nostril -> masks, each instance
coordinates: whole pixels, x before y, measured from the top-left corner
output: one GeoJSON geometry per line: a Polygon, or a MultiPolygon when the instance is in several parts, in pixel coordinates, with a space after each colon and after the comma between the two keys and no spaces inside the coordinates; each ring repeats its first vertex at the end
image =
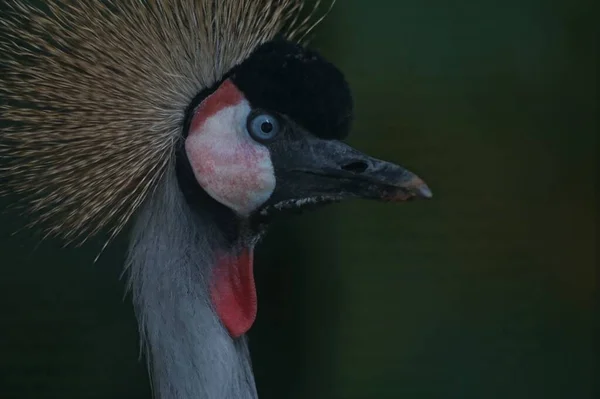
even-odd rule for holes
{"type": "Polygon", "coordinates": [[[359,174],[365,172],[368,168],[368,164],[362,161],[356,161],[343,166],[342,167],[343,170],[350,172],[359,174]]]}

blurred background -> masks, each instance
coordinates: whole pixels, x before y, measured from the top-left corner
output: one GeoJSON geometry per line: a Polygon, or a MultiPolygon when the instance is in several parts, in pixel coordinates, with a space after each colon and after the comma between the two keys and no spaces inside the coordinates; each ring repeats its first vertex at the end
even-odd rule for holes
{"type": "MultiPolygon", "coordinates": [[[[400,163],[422,176],[434,191],[434,200],[397,205],[360,202],[335,205],[275,224],[257,256],[259,316],[249,336],[261,399],[526,398],[590,399],[593,395],[593,326],[596,286],[596,108],[597,20],[592,12],[593,1],[465,0],[460,2],[404,0],[343,0],[317,32],[313,45],[344,71],[355,93],[357,117],[349,143],[375,156],[400,163]]],[[[125,235],[111,245],[96,264],[92,264],[104,237],[78,248],[63,248],[58,240],[39,241],[39,234],[28,230],[13,234],[27,221],[6,211],[0,217],[0,399],[85,398],[151,398],[144,362],[139,359],[137,330],[132,308],[120,279],[126,243],[125,235]]]]}

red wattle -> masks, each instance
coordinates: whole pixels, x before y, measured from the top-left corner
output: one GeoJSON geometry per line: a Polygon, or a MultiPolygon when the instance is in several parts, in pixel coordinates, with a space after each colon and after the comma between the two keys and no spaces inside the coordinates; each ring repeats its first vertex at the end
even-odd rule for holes
{"type": "Polygon", "coordinates": [[[224,254],[219,257],[214,272],[211,288],[211,297],[219,318],[232,337],[237,338],[246,333],[254,323],[257,312],[257,298],[253,270],[253,249],[245,248],[238,254],[224,254]]]}

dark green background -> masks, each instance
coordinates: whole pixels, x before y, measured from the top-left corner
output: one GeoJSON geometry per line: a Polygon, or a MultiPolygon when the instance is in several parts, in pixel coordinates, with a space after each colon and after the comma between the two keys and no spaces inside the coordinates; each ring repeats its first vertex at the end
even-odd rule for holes
{"type": "MultiPolygon", "coordinates": [[[[357,116],[351,143],[368,153],[403,164],[421,175],[433,188],[435,200],[398,205],[357,202],[334,206],[278,223],[260,249],[256,263],[260,304],[258,320],[250,336],[261,399],[278,398],[386,399],[391,398],[591,398],[593,389],[593,336],[596,230],[596,18],[592,11],[593,1],[391,0],[340,0],[313,44],[345,72],[355,93],[357,116]]],[[[144,362],[139,361],[136,326],[129,298],[123,299],[123,282],[119,280],[127,237],[114,242],[97,264],[92,264],[103,237],[80,248],[63,248],[57,240],[38,242],[39,236],[30,230],[10,235],[28,220],[9,212],[0,217],[0,398],[150,398],[144,362]]]]}

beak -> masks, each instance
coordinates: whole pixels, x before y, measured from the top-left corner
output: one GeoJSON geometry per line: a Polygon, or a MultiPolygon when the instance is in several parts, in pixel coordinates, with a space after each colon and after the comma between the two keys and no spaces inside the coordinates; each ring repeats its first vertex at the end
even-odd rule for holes
{"type": "Polygon", "coordinates": [[[324,140],[310,136],[305,139],[286,144],[285,155],[275,160],[278,186],[270,200],[271,204],[308,199],[335,201],[353,198],[361,198],[396,202],[409,200],[415,198],[432,198],[432,192],[421,178],[401,166],[371,157],[337,140],[324,140]]]}

